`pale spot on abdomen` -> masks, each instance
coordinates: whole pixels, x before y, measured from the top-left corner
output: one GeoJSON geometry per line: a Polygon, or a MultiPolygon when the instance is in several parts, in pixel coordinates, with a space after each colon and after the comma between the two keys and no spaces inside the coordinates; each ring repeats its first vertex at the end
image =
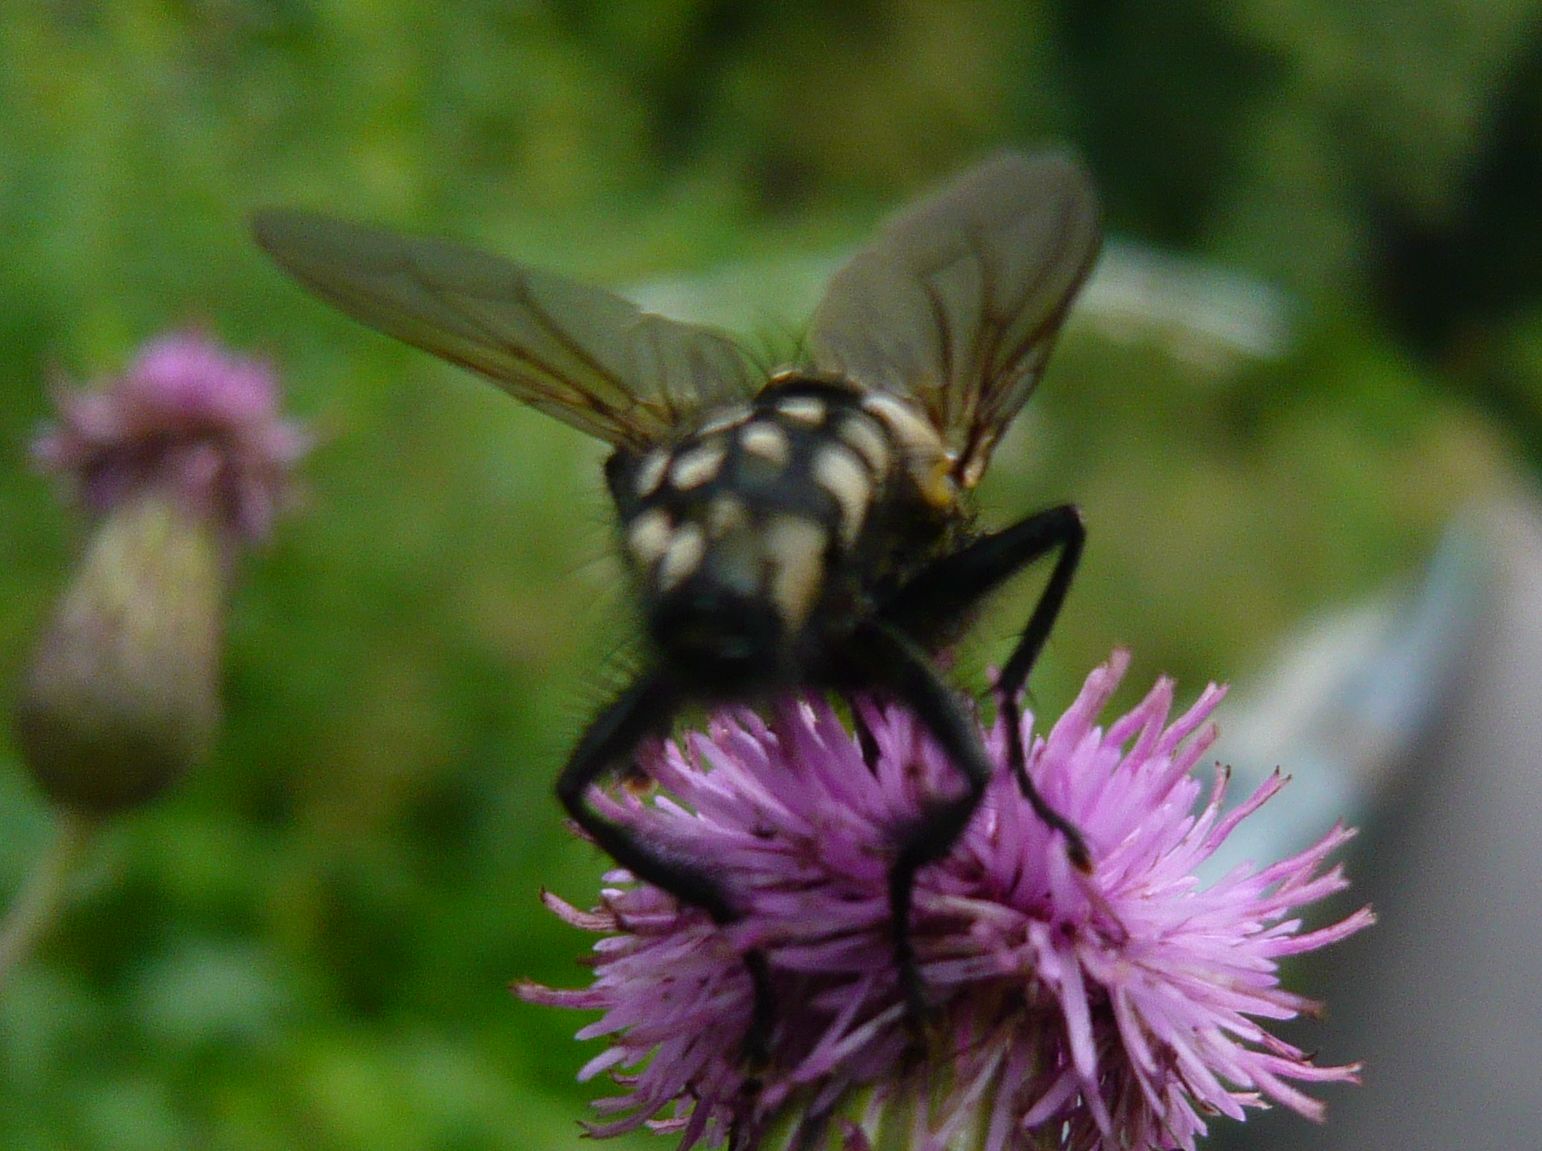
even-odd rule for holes
{"type": "Polygon", "coordinates": [[[815,483],[834,499],[839,508],[840,524],[839,538],[847,549],[855,543],[867,515],[874,493],[873,485],[859,457],[847,447],[832,443],[821,446],[815,453],[811,471],[815,483]]]}
{"type": "Polygon", "coordinates": [[[769,589],[772,600],[785,626],[793,631],[801,627],[820,591],[825,567],[824,558],[828,543],[827,530],[812,519],[790,514],[777,514],[766,524],[764,537],[766,558],[770,572],[769,589]]]}

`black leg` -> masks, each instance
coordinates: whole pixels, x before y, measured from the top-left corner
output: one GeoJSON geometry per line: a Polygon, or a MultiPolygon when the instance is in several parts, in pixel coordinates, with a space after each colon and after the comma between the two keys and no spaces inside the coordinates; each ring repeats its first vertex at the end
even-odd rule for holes
{"type": "Polygon", "coordinates": [[[935,672],[924,650],[893,626],[877,621],[862,626],[853,638],[851,654],[855,685],[885,692],[914,715],[964,777],[968,788],[955,799],[935,801],[913,824],[903,830],[889,878],[893,948],[904,995],[913,1022],[925,1016],[924,990],[915,959],[910,922],[916,874],[920,868],[946,854],[963,832],[980,801],[993,767],[960,700],[935,672]]]}
{"type": "MultiPolygon", "coordinates": [[[[600,847],[637,877],[708,913],[720,925],[740,917],[722,886],[698,865],[671,855],[638,838],[631,829],[608,820],[587,804],[587,789],[605,775],[633,767],[633,754],[647,737],[665,733],[683,701],[679,692],[662,675],[643,676],[612,703],[585,730],[557,781],[557,795],[572,818],[600,847]]],[[[774,1013],[768,966],[759,951],[745,956],[754,992],[750,1027],[745,1042],[746,1058],[755,1064],[765,1061],[774,1013]]]]}
{"type": "Polygon", "coordinates": [[[630,829],[605,818],[587,804],[587,788],[604,776],[631,768],[633,755],[646,738],[666,732],[682,701],[679,696],[661,677],[641,678],[603,711],[584,732],[559,777],[556,792],[567,811],[603,850],[638,877],[709,913],[716,922],[725,923],[736,916],[722,887],[699,869],[640,840],[630,829]]]}
{"type": "Polygon", "coordinates": [[[1064,504],[1031,516],[1003,530],[982,537],[934,563],[899,591],[882,609],[882,617],[911,634],[963,618],[977,602],[1034,561],[1054,550],[1059,552],[1048,581],[997,681],[998,704],[1007,729],[1009,765],[1022,791],[1042,821],[1065,837],[1072,862],[1083,871],[1090,869],[1090,854],[1080,830],[1043,800],[1027,774],[1023,751],[1019,697],[1065,600],[1085,543],[1085,529],[1078,508],[1064,504]]]}
{"type": "Polygon", "coordinates": [[[1019,567],[1058,547],[1059,553],[1049,579],[1014,650],[1002,669],[997,689],[1015,698],[1021,693],[1063,605],[1085,544],[1085,529],[1079,510],[1073,505],[1062,505],[1031,517],[989,538],[1003,541],[1009,550],[1015,547],[1022,555],[1019,567]]]}

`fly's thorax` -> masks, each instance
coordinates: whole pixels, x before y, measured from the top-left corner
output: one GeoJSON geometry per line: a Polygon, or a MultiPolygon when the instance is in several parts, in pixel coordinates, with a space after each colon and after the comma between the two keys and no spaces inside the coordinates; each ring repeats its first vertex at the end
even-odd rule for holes
{"type": "MultiPolygon", "coordinates": [[[[936,496],[937,461],[927,458],[926,421],[896,400],[835,382],[798,376],[778,376],[753,401],[709,413],[698,427],[674,444],[642,453],[618,452],[607,469],[620,516],[625,558],[637,576],[654,643],[678,666],[730,684],[796,673],[798,654],[813,634],[851,625],[828,609],[837,604],[846,617],[860,610],[866,581],[885,566],[895,518],[916,503],[925,517],[936,496]]],[[[933,431],[931,450],[940,460],[942,448],[933,431]]]]}

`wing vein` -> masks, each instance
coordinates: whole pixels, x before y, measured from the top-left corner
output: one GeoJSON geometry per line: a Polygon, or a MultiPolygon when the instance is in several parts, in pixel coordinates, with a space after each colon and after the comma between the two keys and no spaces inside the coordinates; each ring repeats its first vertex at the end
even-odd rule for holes
{"type": "Polygon", "coordinates": [[[1094,261],[1099,244],[1097,205],[1090,181],[1074,161],[1056,154],[1029,156],[1006,154],[987,162],[892,220],[873,243],[837,272],[815,314],[808,339],[816,366],[849,374],[857,380],[906,392],[935,422],[965,487],[976,483],[1000,435],[1036,387],[1055,336],[1094,261]]]}
{"type": "MultiPolygon", "coordinates": [[[[522,279],[516,282],[516,298],[537,324],[558,344],[598,378],[608,384],[622,395],[631,397],[631,393],[624,381],[615,373],[598,360],[560,325],[546,308],[535,300],[526,281],[522,279]]],[[[590,406],[608,418],[619,420],[619,409],[613,404],[589,391],[579,393],[587,400],[590,406]]],[[[562,375],[552,372],[560,379],[566,379],[562,375]]]]}

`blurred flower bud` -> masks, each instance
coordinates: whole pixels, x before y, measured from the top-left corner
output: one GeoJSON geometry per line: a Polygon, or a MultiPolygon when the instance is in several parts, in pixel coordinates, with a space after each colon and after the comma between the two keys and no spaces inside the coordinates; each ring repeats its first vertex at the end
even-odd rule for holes
{"type": "Polygon", "coordinates": [[[57,803],[76,810],[104,813],[141,803],[157,795],[205,756],[218,722],[217,686],[223,594],[219,545],[211,523],[191,517],[163,499],[147,496],[110,515],[99,528],[42,636],[18,701],[16,734],[23,757],[46,794],[57,803]]]}
{"type": "Polygon", "coordinates": [[[102,815],[142,803],[159,794],[207,754],[218,726],[220,651],[227,579],[241,546],[261,538],[289,493],[289,470],[309,445],[300,428],[279,418],[277,378],[266,364],[232,355],[206,336],[189,333],[165,337],[148,344],[126,371],[96,390],[59,395],[60,424],[40,435],[33,452],[42,467],[66,476],[97,522],[80,566],[51,614],[23,683],[16,713],[17,742],[23,758],[45,793],[62,807],[102,815]]]}

